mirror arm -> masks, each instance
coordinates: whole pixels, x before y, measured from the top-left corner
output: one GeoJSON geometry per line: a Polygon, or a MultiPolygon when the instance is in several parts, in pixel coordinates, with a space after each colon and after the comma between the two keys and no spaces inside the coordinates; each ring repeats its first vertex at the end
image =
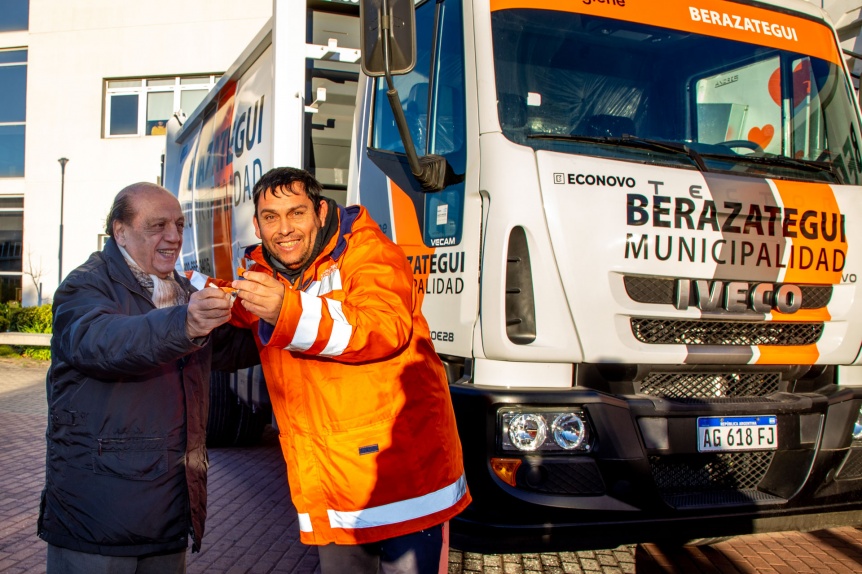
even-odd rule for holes
{"type": "Polygon", "coordinates": [[[397,90],[392,86],[391,77],[388,73],[388,65],[387,70],[386,78],[389,88],[387,91],[387,96],[394,115],[395,122],[404,146],[411,172],[418,178],[421,172],[420,164],[411,135],[408,128],[406,120],[397,90]]]}

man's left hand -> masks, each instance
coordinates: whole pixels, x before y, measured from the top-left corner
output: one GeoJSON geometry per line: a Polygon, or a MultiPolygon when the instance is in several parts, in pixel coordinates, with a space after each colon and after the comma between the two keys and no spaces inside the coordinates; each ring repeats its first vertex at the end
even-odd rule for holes
{"type": "Polygon", "coordinates": [[[275,326],[280,313],[284,298],[285,286],[278,280],[268,274],[252,271],[246,271],[243,276],[245,280],[236,280],[230,285],[238,291],[238,296],[244,308],[269,324],[275,326]]]}

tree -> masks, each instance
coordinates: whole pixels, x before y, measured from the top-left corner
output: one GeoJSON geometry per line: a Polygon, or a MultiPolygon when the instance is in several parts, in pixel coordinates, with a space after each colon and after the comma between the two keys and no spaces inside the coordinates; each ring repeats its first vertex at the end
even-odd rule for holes
{"type": "Polygon", "coordinates": [[[44,274],[41,263],[41,257],[37,266],[34,266],[32,260],[32,253],[30,249],[27,250],[27,269],[22,272],[31,277],[32,280],[37,291],[37,305],[41,306],[43,302],[42,299],[42,283],[41,279],[44,274]]]}

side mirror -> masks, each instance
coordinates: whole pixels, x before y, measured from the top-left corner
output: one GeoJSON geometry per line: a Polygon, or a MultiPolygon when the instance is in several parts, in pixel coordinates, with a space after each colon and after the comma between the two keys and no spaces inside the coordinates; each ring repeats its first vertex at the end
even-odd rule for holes
{"type": "Polygon", "coordinates": [[[360,0],[361,42],[362,50],[361,69],[367,76],[376,77],[390,74],[397,75],[406,74],[412,70],[416,62],[414,0],[360,0]]]}

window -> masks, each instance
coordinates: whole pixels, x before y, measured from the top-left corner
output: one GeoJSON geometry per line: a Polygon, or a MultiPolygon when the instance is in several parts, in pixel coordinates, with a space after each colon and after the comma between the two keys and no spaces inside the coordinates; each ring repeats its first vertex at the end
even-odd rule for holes
{"type": "Polygon", "coordinates": [[[0,92],[0,177],[24,177],[24,155],[26,98],[27,50],[0,50],[0,85],[4,87],[0,92]]]}
{"type": "MultiPolygon", "coordinates": [[[[444,156],[455,174],[464,174],[466,169],[466,117],[462,7],[460,0],[440,0],[424,3],[416,9],[417,54],[415,67],[409,74],[392,77],[398,93],[417,155],[436,154],[444,156]]],[[[422,193],[412,178],[404,189],[419,208],[421,232],[426,245],[455,245],[461,242],[465,182],[452,184],[441,192],[430,194],[422,193]]],[[[398,161],[406,167],[404,148],[387,95],[388,85],[383,77],[377,79],[371,148],[395,152],[400,156],[398,161]]],[[[368,156],[391,177],[400,170],[386,164],[388,154],[372,153],[368,156]]]]}
{"type": "MultiPolygon", "coordinates": [[[[780,57],[774,56],[724,70],[719,73],[697,80],[695,89],[698,143],[719,144],[728,141],[749,140],[766,152],[780,154],[782,150],[781,137],[773,137],[782,124],[781,104],[774,95],[776,90],[762,89],[758,91],[733,89],[737,83],[746,82],[746,85],[759,86],[765,84],[768,77],[775,87],[780,85],[779,65],[780,57]],[[759,136],[748,136],[755,129],[759,136]]],[[[743,147],[741,143],[736,151],[756,151],[754,147],[743,147]]]]}
{"type": "MultiPolygon", "coordinates": [[[[23,261],[22,251],[23,237],[23,196],[0,196],[0,301],[5,302],[14,300],[20,302],[21,296],[23,261]]],[[[32,274],[39,275],[39,269],[28,269],[32,274]]]]}
{"type": "Polygon", "coordinates": [[[15,31],[23,31],[28,30],[29,18],[29,0],[4,0],[0,12],[0,32],[15,31]]]}
{"type": "Polygon", "coordinates": [[[164,135],[167,122],[174,112],[181,110],[187,114],[191,113],[204,98],[219,77],[214,75],[162,78],[117,79],[106,81],[105,123],[105,137],[152,135],[164,135]]]}

